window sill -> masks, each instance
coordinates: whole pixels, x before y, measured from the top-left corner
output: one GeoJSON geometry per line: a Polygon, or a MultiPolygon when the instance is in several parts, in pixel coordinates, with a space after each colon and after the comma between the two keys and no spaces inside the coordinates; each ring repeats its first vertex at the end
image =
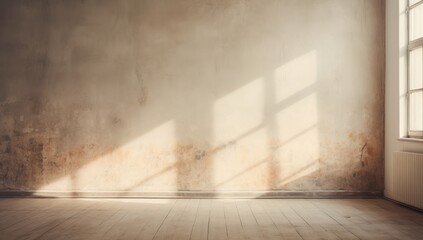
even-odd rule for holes
{"type": "Polygon", "coordinates": [[[423,139],[419,138],[415,138],[403,137],[399,137],[401,138],[396,139],[400,141],[415,142],[419,142],[423,143],[423,139]]]}

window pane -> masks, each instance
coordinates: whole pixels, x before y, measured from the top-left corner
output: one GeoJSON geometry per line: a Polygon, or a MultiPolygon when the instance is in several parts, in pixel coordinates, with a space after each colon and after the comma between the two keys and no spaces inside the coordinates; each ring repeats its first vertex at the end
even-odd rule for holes
{"type": "Polygon", "coordinates": [[[410,94],[410,130],[415,131],[422,131],[423,129],[423,92],[415,92],[410,94]]]}
{"type": "Polygon", "coordinates": [[[409,22],[410,32],[410,41],[423,37],[423,4],[421,4],[416,7],[410,10],[410,14],[409,18],[410,24],[409,22]]]}
{"type": "Polygon", "coordinates": [[[410,80],[409,85],[410,83],[410,89],[415,89],[422,88],[423,86],[422,81],[423,83],[422,67],[423,69],[423,51],[421,47],[410,51],[409,60],[410,74],[409,78],[410,80]]]}
{"type": "Polygon", "coordinates": [[[410,6],[420,1],[423,1],[421,0],[409,0],[409,6],[410,6]]]}

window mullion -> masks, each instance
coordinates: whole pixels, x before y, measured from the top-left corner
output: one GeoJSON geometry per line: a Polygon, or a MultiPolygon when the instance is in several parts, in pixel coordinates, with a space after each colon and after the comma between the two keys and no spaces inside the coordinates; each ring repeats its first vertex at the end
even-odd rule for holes
{"type": "Polygon", "coordinates": [[[418,6],[423,3],[423,1],[418,1],[420,2],[415,3],[412,5],[407,7],[406,11],[408,12],[412,9],[418,6]]]}
{"type": "Polygon", "coordinates": [[[423,47],[423,37],[416,39],[408,42],[408,50],[410,51],[420,47],[423,47]]]}

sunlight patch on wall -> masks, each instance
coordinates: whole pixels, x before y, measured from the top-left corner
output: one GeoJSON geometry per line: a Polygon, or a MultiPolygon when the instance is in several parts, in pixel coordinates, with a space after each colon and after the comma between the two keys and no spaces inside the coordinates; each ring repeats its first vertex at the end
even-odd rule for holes
{"type": "Polygon", "coordinates": [[[280,171],[280,185],[285,185],[314,172],[319,168],[317,161],[319,157],[319,135],[317,126],[318,122],[318,101],[315,86],[317,79],[317,54],[315,50],[303,55],[283,65],[275,70],[274,75],[276,90],[276,121],[278,128],[278,134],[280,146],[274,154],[279,163],[280,171]]]}
{"type": "Polygon", "coordinates": [[[317,101],[317,97],[315,93],[314,93],[302,99],[300,99],[295,103],[281,110],[276,114],[277,122],[279,126],[278,135],[281,141],[287,141],[290,139],[294,138],[306,130],[313,126],[315,126],[318,120],[317,101]]]}
{"type": "Polygon", "coordinates": [[[266,141],[267,137],[267,132],[265,128],[260,128],[253,131],[244,137],[234,141],[232,141],[214,154],[213,159],[213,169],[214,189],[219,190],[227,190],[243,188],[257,188],[265,185],[267,172],[266,162],[268,159],[268,146],[266,141]]]}
{"type": "Polygon", "coordinates": [[[319,147],[318,130],[316,126],[314,126],[304,132],[300,133],[297,137],[283,145],[278,151],[277,155],[279,159],[281,159],[280,163],[281,173],[281,180],[280,184],[283,185],[294,182],[296,180],[302,177],[307,176],[319,169],[318,161],[319,157],[319,147]]]}
{"type": "Polygon", "coordinates": [[[317,170],[319,166],[317,164],[313,164],[319,157],[319,135],[317,127],[318,120],[317,101],[317,95],[314,93],[304,98],[300,99],[295,103],[283,109],[277,113],[277,120],[279,127],[279,134],[281,145],[276,154],[275,154],[279,160],[281,171],[281,184],[285,184],[307,175],[317,170]]]}
{"type": "Polygon", "coordinates": [[[216,100],[213,107],[214,138],[217,142],[221,142],[225,143],[234,139],[244,134],[263,122],[263,106],[264,100],[263,91],[262,78],[258,78],[245,85],[216,100]]]}
{"type": "MultiPolygon", "coordinates": [[[[164,123],[141,136],[129,142],[110,151],[98,158],[91,161],[82,167],[70,173],[66,176],[43,186],[39,191],[57,190],[69,189],[82,191],[94,190],[98,190],[99,186],[103,186],[103,190],[137,190],[150,188],[153,189],[176,190],[176,186],[175,182],[177,177],[175,166],[177,160],[174,153],[176,142],[174,131],[174,121],[171,120],[164,123]]],[[[69,161],[74,160],[69,157],[69,161]]]]}
{"type": "Polygon", "coordinates": [[[241,188],[249,189],[265,188],[276,182],[281,185],[312,173],[318,169],[316,161],[319,157],[319,139],[317,125],[318,120],[317,97],[315,87],[317,79],[317,72],[316,51],[311,51],[293,60],[274,70],[272,78],[259,78],[217,100],[214,106],[214,129],[215,139],[226,146],[214,154],[214,176],[217,189],[226,189],[241,188]],[[265,81],[275,81],[271,84],[265,81]]]}
{"type": "Polygon", "coordinates": [[[60,178],[43,186],[39,189],[36,190],[37,193],[41,193],[44,191],[51,191],[68,189],[72,189],[73,187],[73,182],[69,174],[65,176],[60,178]]]}
{"type": "Polygon", "coordinates": [[[275,83],[276,89],[276,102],[279,103],[299,93],[308,87],[313,85],[317,80],[317,55],[316,50],[314,50],[294,59],[283,65],[277,68],[274,72],[275,83]]]}
{"type": "MultiPolygon", "coordinates": [[[[264,128],[264,118],[263,113],[265,96],[263,94],[263,78],[257,78],[247,84],[216,100],[213,107],[214,138],[217,143],[219,151],[216,151],[213,156],[213,176],[216,189],[226,189],[234,186],[245,185],[242,181],[242,173],[245,167],[249,166],[254,164],[256,160],[265,158],[267,154],[266,132],[264,128]]],[[[247,173],[247,177],[264,170],[264,165],[262,168],[252,169],[247,173]]]]}

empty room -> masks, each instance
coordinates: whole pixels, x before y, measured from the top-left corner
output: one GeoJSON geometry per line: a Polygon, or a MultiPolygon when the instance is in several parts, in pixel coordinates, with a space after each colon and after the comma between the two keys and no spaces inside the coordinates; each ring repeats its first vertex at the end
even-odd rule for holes
{"type": "Polygon", "coordinates": [[[230,240],[235,239],[271,240],[276,239],[310,240],[319,239],[423,239],[423,0],[0,0],[0,239],[52,239],[230,240]]]}

